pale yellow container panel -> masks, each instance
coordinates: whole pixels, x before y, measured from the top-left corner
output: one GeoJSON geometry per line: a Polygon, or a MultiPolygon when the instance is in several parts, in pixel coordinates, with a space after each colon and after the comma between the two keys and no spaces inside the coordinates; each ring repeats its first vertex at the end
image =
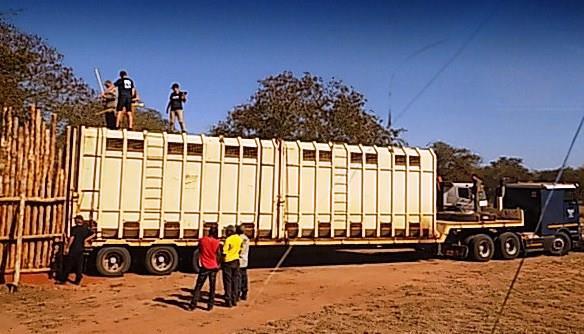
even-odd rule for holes
{"type": "Polygon", "coordinates": [[[99,232],[124,238],[126,223],[138,224],[141,236],[145,238],[163,238],[167,225],[179,223],[181,235],[201,235],[205,223],[217,223],[221,232],[227,224],[252,223],[257,238],[279,240],[288,235],[287,227],[297,224],[299,239],[324,237],[328,239],[412,237],[408,233],[422,228],[426,237],[435,230],[435,202],[436,157],[429,149],[394,148],[339,144],[212,137],[81,128],[78,183],[74,186],[79,196],[73,208],[80,213],[97,221],[99,232]]]}

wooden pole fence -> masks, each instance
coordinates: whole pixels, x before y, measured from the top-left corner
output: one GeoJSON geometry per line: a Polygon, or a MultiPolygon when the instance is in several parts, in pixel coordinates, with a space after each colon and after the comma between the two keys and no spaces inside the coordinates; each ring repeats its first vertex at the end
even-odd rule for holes
{"type": "Polygon", "coordinates": [[[45,115],[33,105],[28,111],[18,112],[11,108],[5,107],[1,109],[0,120],[0,280],[4,281],[5,274],[13,274],[11,287],[17,288],[22,273],[49,272],[55,257],[55,244],[63,240],[65,219],[64,215],[66,207],[65,178],[66,172],[63,167],[63,150],[58,147],[57,134],[57,118],[53,115],[45,115]]]}
{"type": "MultiPolygon", "coordinates": [[[[62,202],[63,202],[67,199],[65,197],[47,198],[36,197],[26,198],[25,196],[25,202],[28,203],[33,203],[50,204],[62,202]]],[[[0,203],[9,202],[19,202],[21,201],[21,197],[2,197],[4,198],[0,198],[0,203]]]]}

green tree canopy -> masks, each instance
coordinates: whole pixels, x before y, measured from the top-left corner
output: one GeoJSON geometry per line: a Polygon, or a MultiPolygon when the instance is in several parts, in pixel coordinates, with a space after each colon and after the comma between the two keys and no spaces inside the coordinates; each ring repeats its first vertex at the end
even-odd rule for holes
{"type": "Polygon", "coordinates": [[[298,78],[291,72],[284,72],[277,75],[268,77],[258,82],[260,86],[251,98],[249,103],[237,106],[229,112],[228,117],[214,126],[211,131],[212,135],[251,137],[327,142],[343,142],[355,144],[378,145],[387,145],[401,143],[399,136],[401,129],[385,129],[378,118],[365,110],[366,100],[362,94],[338,80],[334,79],[326,83],[319,77],[306,73],[298,78]]]}
{"type": "Polygon", "coordinates": [[[437,165],[438,175],[440,175],[444,181],[457,182],[470,180],[473,173],[475,173],[480,169],[481,157],[468,149],[454,147],[442,141],[437,141],[428,146],[433,149],[437,156],[437,165]]]}
{"type": "MultiPolygon", "coordinates": [[[[0,106],[12,107],[22,117],[27,115],[26,108],[34,104],[46,114],[55,113],[59,116],[59,126],[61,130],[67,125],[103,126],[103,116],[97,113],[102,109],[96,93],[80,78],[76,76],[71,68],[64,65],[63,55],[39,36],[23,32],[0,16],[0,106]]],[[[143,115],[138,112],[136,124],[150,130],[163,130],[165,124],[160,113],[150,111],[143,115]]]]}
{"type": "Polygon", "coordinates": [[[495,195],[495,191],[503,177],[508,178],[513,182],[523,181],[524,182],[534,180],[533,174],[525,167],[521,158],[509,157],[499,157],[498,159],[489,163],[489,165],[483,167],[479,172],[482,177],[489,196],[491,199],[495,195]]]}

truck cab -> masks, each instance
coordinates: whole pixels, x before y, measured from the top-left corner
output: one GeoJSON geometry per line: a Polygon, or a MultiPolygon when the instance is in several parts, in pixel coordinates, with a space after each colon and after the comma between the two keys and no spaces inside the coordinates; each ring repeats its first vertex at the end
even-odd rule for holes
{"type": "Polygon", "coordinates": [[[525,219],[524,227],[522,232],[533,233],[543,239],[543,247],[553,253],[566,244],[572,246],[579,242],[581,237],[581,228],[579,218],[579,207],[576,194],[577,184],[526,183],[505,184],[503,196],[503,209],[514,209],[519,208],[523,210],[525,219]]]}
{"type": "MultiPolygon", "coordinates": [[[[438,202],[439,211],[450,211],[454,210],[463,211],[470,211],[474,210],[473,186],[473,182],[442,182],[440,185],[439,195],[442,202],[438,202]]],[[[478,194],[481,207],[486,207],[488,204],[486,194],[483,189],[478,194]]]]}

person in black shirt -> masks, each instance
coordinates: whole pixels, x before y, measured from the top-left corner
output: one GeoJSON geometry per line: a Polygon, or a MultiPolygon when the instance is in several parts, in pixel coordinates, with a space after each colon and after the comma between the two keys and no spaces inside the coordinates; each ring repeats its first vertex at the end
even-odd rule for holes
{"type": "Polygon", "coordinates": [[[75,226],[71,228],[70,235],[64,247],[64,255],[66,255],[63,271],[58,279],[58,283],[63,284],[66,282],[70,273],[73,269],[76,275],[74,284],[79,285],[82,279],[83,265],[83,255],[85,244],[95,237],[95,235],[91,229],[84,225],[84,218],[80,215],[75,216],[75,226]]]}
{"type": "Polygon", "coordinates": [[[181,91],[178,83],[174,83],[171,87],[172,91],[169,98],[169,102],[166,109],[168,115],[169,111],[170,111],[169,127],[171,132],[174,132],[175,126],[175,119],[178,120],[182,132],[185,133],[186,131],[184,123],[184,114],[183,103],[186,102],[186,98],[187,92],[181,91]]]}
{"type": "Polygon", "coordinates": [[[126,71],[120,71],[120,78],[113,84],[117,89],[118,94],[117,107],[116,109],[118,113],[117,112],[116,124],[117,128],[120,128],[122,119],[122,117],[127,115],[128,119],[128,128],[131,130],[133,127],[133,121],[132,104],[133,100],[138,99],[137,94],[133,80],[129,78],[126,71]]]}

